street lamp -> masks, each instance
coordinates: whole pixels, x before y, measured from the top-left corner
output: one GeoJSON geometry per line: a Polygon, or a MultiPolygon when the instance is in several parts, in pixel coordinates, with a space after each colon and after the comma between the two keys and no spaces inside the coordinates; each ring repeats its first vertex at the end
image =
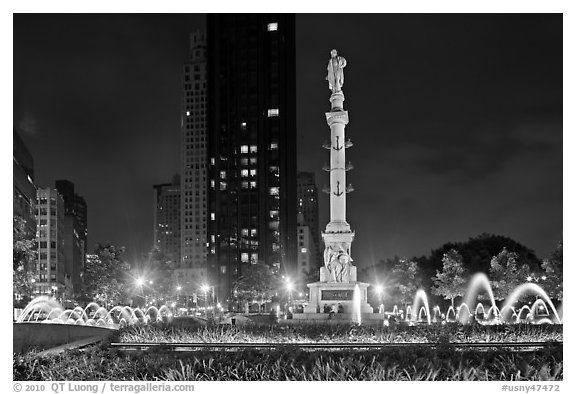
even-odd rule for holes
{"type": "Polygon", "coordinates": [[[207,294],[210,289],[210,286],[206,284],[205,284],[201,286],[201,290],[202,290],[204,294],[204,298],[205,302],[204,303],[205,309],[205,313],[206,317],[208,317],[207,300],[207,294]]]}
{"type": "Polygon", "coordinates": [[[382,304],[384,288],[382,285],[376,285],[375,287],[375,291],[378,296],[379,306],[379,313],[382,313],[383,311],[383,304],[382,304]]]}

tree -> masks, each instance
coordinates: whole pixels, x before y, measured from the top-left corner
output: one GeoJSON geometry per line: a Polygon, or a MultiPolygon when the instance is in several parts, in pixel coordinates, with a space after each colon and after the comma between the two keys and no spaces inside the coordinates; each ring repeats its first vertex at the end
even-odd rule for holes
{"type": "Polygon", "coordinates": [[[34,240],[27,237],[25,227],[27,222],[21,217],[17,215],[13,217],[13,293],[25,304],[30,300],[33,290],[33,283],[36,270],[36,248],[34,240]]]}
{"type": "Polygon", "coordinates": [[[261,304],[266,301],[271,300],[272,296],[277,292],[279,283],[277,276],[276,277],[267,265],[259,263],[257,264],[246,265],[242,267],[242,275],[233,283],[233,294],[238,301],[246,304],[250,301],[257,301],[261,304]]]}
{"type": "Polygon", "coordinates": [[[462,257],[464,266],[472,274],[479,272],[489,273],[492,256],[496,256],[505,247],[508,251],[516,253],[518,261],[528,265],[531,269],[535,270],[539,269],[540,261],[536,256],[532,250],[508,237],[497,235],[484,233],[474,237],[470,238],[465,242],[452,242],[444,244],[439,248],[431,251],[430,256],[419,258],[418,261],[423,270],[430,270],[430,276],[433,276],[436,270],[441,270],[443,263],[442,258],[449,250],[453,249],[458,250],[462,257]]]}
{"type": "Polygon", "coordinates": [[[563,298],[563,245],[561,240],[549,259],[545,259],[542,263],[542,267],[544,274],[540,279],[540,283],[544,289],[552,299],[555,299],[561,301],[563,298]]]}
{"type": "Polygon", "coordinates": [[[519,269],[517,266],[518,255],[514,252],[510,252],[504,247],[501,252],[491,260],[489,277],[490,278],[495,299],[500,300],[506,298],[518,285],[525,283],[530,272],[530,269],[527,264],[523,264],[519,269]]]}
{"type": "Polygon", "coordinates": [[[433,279],[434,285],[432,288],[432,293],[436,295],[442,296],[446,299],[450,299],[453,307],[454,305],[454,298],[465,295],[467,283],[467,276],[463,264],[462,256],[454,249],[452,249],[443,255],[443,267],[442,272],[436,270],[436,275],[433,279]]]}
{"type": "Polygon", "coordinates": [[[175,264],[171,258],[171,257],[162,252],[156,245],[149,253],[147,263],[144,269],[146,272],[145,277],[150,280],[153,280],[153,288],[157,298],[160,300],[159,304],[168,299],[174,293],[175,287],[173,276],[174,268],[175,264]]]}
{"type": "Polygon", "coordinates": [[[399,259],[397,263],[394,266],[391,273],[391,278],[393,285],[394,292],[393,293],[402,305],[410,305],[417,290],[420,285],[420,281],[418,279],[418,267],[417,263],[411,260],[403,259],[399,259]]]}
{"type": "Polygon", "coordinates": [[[123,247],[118,248],[112,245],[103,245],[99,244],[95,251],[95,258],[90,258],[86,260],[83,281],[83,296],[88,301],[94,301],[103,304],[107,309],[112,306],[121,304],[125,300],[127,275],[129,268],[128,264],[123,261],[121,257],[124,251],[123,247]]]}

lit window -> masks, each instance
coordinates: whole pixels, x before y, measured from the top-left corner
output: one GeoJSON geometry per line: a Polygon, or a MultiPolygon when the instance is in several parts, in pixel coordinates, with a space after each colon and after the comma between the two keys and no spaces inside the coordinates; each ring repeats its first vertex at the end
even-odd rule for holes
{"type": "Polygon", "coordinates": [[[215,219],[215,214],[213,211],[211,214],[211,220],[214,221],[215,219]]]}
{"type": "Polygon", "coordinates": [[[247,124],[246,122],[242,122],[241,124],[241,128],[242,130],[246,130],[247,124]]]}
{"type": "Polygon", "coordinates": [[[211,164],[214,165],[215,164],[215,160],[213,156],[211,159],[211,164]]]}
{"type": "Polygon", "coordinates": [[[251,157],[250,160],[250,164],[256,164],[257,162],[257,158],[255,157],[251,157]]]}
{"type": "Polygon", "coordinates": [[[270,143],[270,150],[277,150],[278,148],[278,143],[274,142],[272,143],[270,143]]]}
{"type": "Polygon", "coordinates": [[[241,231],[241,235],[244,236],[248,236],[248,230],[247,228],[243,228],[241,231]]]}
{"type": "Polygon", "coordinates": [[[240,162],[242,166],[243,165],[248,165],[248,159],[246,158],[241,158],[240,162]]]}
{"type": "Polygon", "coordinates": [[[271,187],[270,190],[270,195],[279,195],[279,187],[271,187]]]}
{"type": "Polygon", "coordinates": [[[274,117],[279,116],[279,109],[268,109],[268,117],[274,117]]]}
{"type": "Polygon", "coordinates": [[[226,179],[226,172],[227,171],[223,170],[221,171],[220,172],[220,178],[222,179],[226,179]]]}
{"type": "Polygon", "coordinates": [[[227,183],[225,182],[220,182],[220,191],[225,191],[227,186],[227,183]]]}
{"type": "Polygon", "coordinates": [[[258,260],[258,255],[259,254],[256,253],[252,254],[250,260],[252,264],[256,264],[258,260]]]}
{"type": "Polygon", "coordinates": [[[250,169],[250,176],[256,176],[256,169],[250,169]]]}
{"type": "Polygon", "coordinates": [[[186,111],[186,116],[190,116],[190,111],[186,111]]]}
{"type": "Polygon", "coordinates": [[[211,182],[211,187],[214,188],[215,186],[215,181],[213,180],[209,181],[211,182]]]}
{"type": "Polygon", "coordinates": [[[257,230],[255,229],[251,229],[250,231],[250,235],[252,236],[256,236],[257,234],[257,230]]]}
{"type": "Polygon", "coordinates": [[[276,22],[272,22],[274,23],[268,23],[267,26],[267,30],[270,31],[277,31],[278,29],[278,23],[276,22]]]}
{"type": "Polygon", "coordinates": [[[307,253],[307,248],[303,247],[302,249],[301,247],[301,253],[307,253]]]}
{"type": "Polygon", "coordinates": [[[243,181],[242,183],[241,181],[241,188],[244,189],[248,189],[248,183],[247,181],[243,181]]]}
{"type": "Polygon", "coordinates": [[[257,146],[255,145],[251,145],[250,148],[250,153],[256,153],[257,151],[257,146]]]}
{"type": "Polygon", "coordinates": [[[242,145],[240,149],[240,152],[243,153],[248,153],[248,145],[242,145]]]}
{"type": "Polygon", "coordinates": [[[251,181],[250,184],[250,188],[256,188],[256,181],[251,181]]]}
{"type": "Polygon", "coordinates": [[[241,261],[246,263],[247,262],[249,261],[249,254],[247,253],[241,253],[241,261]]]}
{"type": "Polygon", "coordinates": [[[268,213],[270,214],[270,218],[274,218],[273,219],[278,217],[279,212],[276,210],[272,210],[268,213]]]}
{"type": "Polygon", "coordinates": [[[242,169],[241,172],[241,176],[244,177],[248,177],[249,172],[248,169],[242,169]]]}

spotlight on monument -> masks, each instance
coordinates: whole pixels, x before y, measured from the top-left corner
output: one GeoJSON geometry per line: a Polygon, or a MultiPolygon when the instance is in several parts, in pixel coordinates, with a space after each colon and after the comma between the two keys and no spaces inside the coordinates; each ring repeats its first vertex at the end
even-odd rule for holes
{"type": "Polygon", "coordinates": [[[292,291],[294,287],[293,283],[289,281],[287,281],[286,286],[286,287],[288,291],[292,291]]]}
{"type": "Polygon", "coordinates": [[[140,278],[137,278],[136,280],[136,284],[139,286],[143,286],[144,282],[144,279],[140,278]]]}
{"type": "Polygon", "coordinates": [[[382,285],[376,285],[375,288],[375,292],[379,295],[381,295],[383,293],[384,289],[382,285]]]}
{"type": "Polygon", "coordinates": [[[205,284],[201,286],[201,290],[205,293],[207,293],[209,291],[210,287],[209,285],[205,284]]]}

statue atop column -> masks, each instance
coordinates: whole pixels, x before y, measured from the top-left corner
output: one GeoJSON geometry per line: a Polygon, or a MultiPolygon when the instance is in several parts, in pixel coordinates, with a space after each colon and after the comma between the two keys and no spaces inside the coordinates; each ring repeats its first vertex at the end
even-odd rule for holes
{"type": "Polygon", "coordinates": [[[328,72],[326,79],[329,83],[329,89],[331,89],[333,93],[341,92],[344,81],[344,77],[343,68],[347,66],[346,59],[343,57],[338,55],[337,50],[333,49],[331,52],[331,59],[329,60],[327,68],[328,72]]]}

